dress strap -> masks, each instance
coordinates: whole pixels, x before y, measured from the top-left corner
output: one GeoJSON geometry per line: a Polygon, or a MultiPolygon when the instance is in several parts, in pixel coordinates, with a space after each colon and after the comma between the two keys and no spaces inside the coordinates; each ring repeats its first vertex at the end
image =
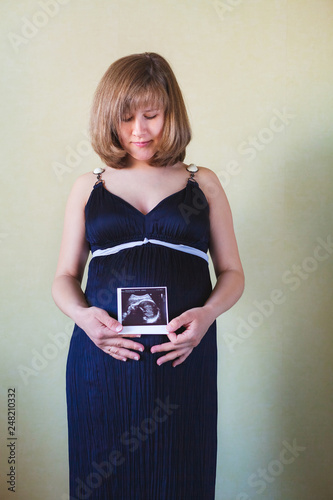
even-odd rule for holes
{"type": "MultiPolygon", "coordinates": [[[[104,181],[101,177],[102,173],[106,170],[100,167],[98,167],[94,169],[93,174],[97,176],[97,181],[95,182],[95,186],[99,184],[100,183],[104,183],[104,181]]],[[[189,165],[186,169],[190,174],[189,180],[195,180],[194,177],[195,173],[198,172],[199,168],[193,163],[189,165]]]]}
{"type": "Polygon", "coordinates": [[[94,185],[95,186],[96,186],[100,183],[104,184],[104,180],[101,177],[102,173],[106,170],[100,167],[98,167],[94,169],[93,174],[97,176],[97,180],[94,185]]]}
{"type": "Polygon", "coordinates": [[[187,167],[186,168],[187,171],[191,173],[190,174],[189,180],[196,182],[194,178],[195,173],[200,169],[196,165],[192,163],[187,167]]]}

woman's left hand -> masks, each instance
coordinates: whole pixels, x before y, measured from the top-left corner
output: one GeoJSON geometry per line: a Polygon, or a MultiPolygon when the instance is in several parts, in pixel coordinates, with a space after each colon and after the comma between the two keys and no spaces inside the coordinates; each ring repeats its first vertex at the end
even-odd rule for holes
{"type": "Polygon", "coordinates": [[[175,367],[183,362],[190,355],[192,351],[200,342],[206,333],[212,322],[208,316],[207,312],[204,307],[197,307],[188,310],[170,321],[166,327],[168,331],[168,337],[170,342],[163,343],[158,345],[152,346],[151,351],[153,353],[169,351],[166,355],[162,356],[157,360],[157,364],[161,365],[166,362],[174,360],[171,366],[175,367]],[[182,333],[178,335],[174,332],[183,326],[186,330],[182,333]]]}

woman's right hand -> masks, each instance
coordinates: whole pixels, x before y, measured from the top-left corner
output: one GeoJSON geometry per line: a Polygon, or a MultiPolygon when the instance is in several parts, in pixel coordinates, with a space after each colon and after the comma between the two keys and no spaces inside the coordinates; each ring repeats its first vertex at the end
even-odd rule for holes
{"type": "MultiPolygon", "coordinates": [[[[139,360],[140,358],[139,354],[133,351],[141,351],[145,350],[143,345],[121,335],[122,325],[115,319],[111,317],[105,310],[93,306],[91,307],[80,307],[79,311],[76,315],[75,322],[89,337],[95,344],[99,348],[116,359],[124,361],[128,359],[139,360]]],[[[137,338],[142,336],[141,335],[126,335],[126,337],[137,338]]]]}

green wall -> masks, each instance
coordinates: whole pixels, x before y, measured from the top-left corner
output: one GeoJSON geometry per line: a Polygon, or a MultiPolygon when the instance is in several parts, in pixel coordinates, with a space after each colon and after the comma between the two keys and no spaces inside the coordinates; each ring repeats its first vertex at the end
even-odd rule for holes
{"type": "Polygon", "coordinates": [[[333,234],[332,220],[333,6],[332,0],[121,0],[28,0],[17,2],[1,0],[1,126],[2,152],[0,245],[1,259],[1,336],[0,495],[3,500],[67,500],[67,433],[65,395],[65,363],[72,322],[53,305],[50,290],[58,255],[66,199],[76,177],[101,165],[98,157],[90,150],[86,134],[91,99],[99,79],[113,60],[134,52],[157,51],[170,60],[186,97],[194,134],[185,160],[209,167],[219,175],[230,202],[246,278],[246,291],[237,306],[219,318],[219,438],[217,500],[330,500],[333,496],[331,469],[333,458],[332,416],[333,354],[332,326],[333,234]],[[7,490],[8,457],[7,388],[16,388],[16,495],[7,490]]]}

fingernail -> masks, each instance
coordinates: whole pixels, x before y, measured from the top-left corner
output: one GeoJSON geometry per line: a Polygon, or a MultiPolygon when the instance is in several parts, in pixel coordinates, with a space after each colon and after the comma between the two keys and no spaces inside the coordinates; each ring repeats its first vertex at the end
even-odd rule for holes
{"type": "Polygon", "coordinates": [[[134,360],[138,360],[137,361],[140,359],[138,358],[140,357],[136,356],[135,355],[134,360]]]}
{"type": "Polygon", "coordinates": [[[118,332],[122,330],[122,325],[118,325],[116,328],[117,333],[118,332]]]}
{"type": "Polygon", "coordinates": [[[144,350],[145,349],[141,347],[140,346],[139,351],[143,352],[144,350]]]}
{"type": "Polygon", "coordinates": [[[122,359],[125,363],[127,360],[127,358],[122,358],[122,359]]]}

